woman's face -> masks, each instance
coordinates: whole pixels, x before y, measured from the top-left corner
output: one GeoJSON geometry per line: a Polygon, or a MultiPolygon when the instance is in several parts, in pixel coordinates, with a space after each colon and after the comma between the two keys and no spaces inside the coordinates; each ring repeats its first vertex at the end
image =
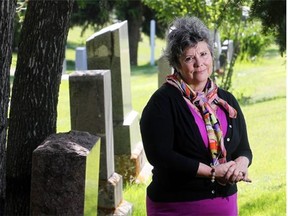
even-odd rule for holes
{"type": "Polygon", "coordinates": [[[211,75],[213,66],[213,62],[212,57],[210,51],[206,42],[202,41],[197,43],[195,47],[189,47],[184,50],[183,55],[179,58],[180,66],[178,69],[181,75],[183,80],[192,87],[193,90],[198,91],[202,91],[204,88],[207,82],[208,77],[211,75]]]}

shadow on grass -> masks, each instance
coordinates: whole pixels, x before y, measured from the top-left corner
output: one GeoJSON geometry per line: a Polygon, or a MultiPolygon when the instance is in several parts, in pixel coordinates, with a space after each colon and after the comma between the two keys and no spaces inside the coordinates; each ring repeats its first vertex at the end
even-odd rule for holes
{"type": "Polygon", "coordinates": [[[149,75],[153,74],[158,73],[158,68],[157,63],[153,66],[151,66],[148,62],[147,64],[139,66],[131,66],[131,74],[132,76],[136,75],[134,76],[141,75],[149,75]]]}
{"type": "Polygon", "coordinates": [[[259,103],[270,101],[278,99],[282,99],[287,97],[284,95],[272,97],[266,97],[256,100],[252,98],[249,95],[248,97],[243,95],[240,96],[242,97],[237,98],[237,99],[239,103],[240,104],[245,106],[246,105],[250,105],[254,104],[259,103]]]}
{"type": "Polygon", "coordinates": [[[270,47],[265,50],[265,52],[264,57],[267,58],[275,57],[279,56],[279,50],[277,46],[272,46],[270,47]]]}
{"type": "Polygon", "coordinates": [[[84,45],[79,45],[79,43],[72,42],[68,42],[70,43],[67,43],[67,49],[73,49],[74,51],[77,47],[86,46],[84,45]]]}

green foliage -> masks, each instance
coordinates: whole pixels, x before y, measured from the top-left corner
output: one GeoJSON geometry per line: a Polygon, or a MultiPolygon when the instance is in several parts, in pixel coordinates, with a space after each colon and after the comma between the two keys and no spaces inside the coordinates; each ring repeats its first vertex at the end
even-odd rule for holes
{"type": "Polygon", "coordinates": [[[110,19],[110,13],[112,10],[113,6],[113,2],[108,0],[92,0],[94,1],[86,0],[76,0],[74,4],[73,11],[71,19],[71,26],[83,26],[82,33],[88,28],[92,26],[94,29],[98,29],[102,27],[107,23],[109,23],[110,19]]]}
{"type": "Polygon", "coordinates": [[[203,20],[209,28],[217,28],[222,25],[222,22],[226,22],[236,24],[240,22],[238,22],[241,18],[241,6],[250,3],[250,0],[237,1],[233,1],[221,0],[217,1],[207,0],[193,0],[189,1],[183,0],[143,0],[144,4],[157,11],[156,15],[159,20],[168,23],[172,21],[176,17],[185,16],[187,15],[192,16],[196,16],[203,20]]]}
{"type": "Polygon", "coordinates": [[[140,16],[142,19],[142,13],[139,11],[142,10],[142,5],[141,0],[133,0],[135,1],[127,0],[117,0],[115,1],[116,15],[117,17],[122,20],[127,18],[128,17],[134,19],[139,19],[140,16]]]}
{"type": "Polygon", "coordinates": [[[284,0],[254,0],[252,6],[251,5],[252,16],[260,19],[262,23],[263,27],[263,32],[267,35],[271,34],[275,36],[277,44],[279,45],[280,51],[283,54],[286,49],[286,1],[284,0]]]}
{"type": "Polygon", "coordinates": [[[254,22],[250,22],[248,26],[244,26],[241,39],[240,40],[241,45],[239,54],[241,60],[249,60],[253,59],[258,56],[258,57],[264,54],[264,50],[273,42],[273,38],[270,36],[265,36],[261,33],[262,27],[260,23],[255,21],[254,22]]]}
{"type": "Polygon", "coordinates": [[[27,5],[27,1],[23,0],[17,0],[17,4],[16,13],[14,20],[14,32],[12,48],[15,53],[18,49],[18,45],[20,38],[20,34],[26,11],[27,5]]]}
{"type": "MultiPolygon", "coordinates": [[[[222,88],[229,89],[231,86],[233,73],[234,71],[233,67],[239,56],[241,60],[250,60],[260,56],[265,48],[270,44],[272,40],[271,36],[264,36],[262,33],[262,29],[258,21],[251,20],[253,19],[248,20],[248,16],[243,15],[244,8],[249,9],[253,1],[249,0],[236,1],[232,0],[221,0],[217,1],[209,0],[193,0],[189,1],[183,0],[143,0],[144,4],[145,4],[157,12],[156,14],[158,21],[166,24],[166,26],[176,17],[184,16],[188,15],[192,16],[196,16],[203,20],[210,29],[220,32],[222,42],[227,39],[229,40],[233,40],[234,46],[234,54],[230,63],[226,65],[221,69],[224,70],[221,77],[215,74],[221,81],[219,82],[222,88]]],[[[273,7],[275,6],[271,5],[269,6],[273,7]]]]}

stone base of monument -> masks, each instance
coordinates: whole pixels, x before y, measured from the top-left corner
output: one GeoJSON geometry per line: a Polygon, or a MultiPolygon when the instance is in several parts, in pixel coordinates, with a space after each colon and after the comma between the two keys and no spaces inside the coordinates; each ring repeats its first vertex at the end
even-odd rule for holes
{"type": "Polygon", "coordinates": [[[98,200],[98,215],[117,215],[121,215],[125,216],[128,215],[132,215],[132,204],[123,200],[122,196],[123,186],[123,181],[122,176],[116,173],[112,173],[114,174],[106,181],[100,180],[99,185],[98,197],[102,197],[98,200]]]}
{"type": "Polygon", "coordinates": [[[112,215],[117,216],[132,216],[133,210],[133,205],[130,203],[124,200],[124,202],[123,200],[114,212],[114,214],[112,215]]]}
{"type": "Polygon", "coordinates": [[[139,142],[131,154],[131,155],[124,154],[118,155],[114,155],[115,161],[115,170],[123,176],[123,181],[126,182],[135,182],[138,176],[145,164],[146,160],[146,159],[142,142],[139,142]]]}
{"type": "Polygon", "coordinates": [[[132,216],[133,214],[133,205],[130,203],[124,200],[123,200],[116,209],[99,209],[98,207],[98,216],[132,216]]]}

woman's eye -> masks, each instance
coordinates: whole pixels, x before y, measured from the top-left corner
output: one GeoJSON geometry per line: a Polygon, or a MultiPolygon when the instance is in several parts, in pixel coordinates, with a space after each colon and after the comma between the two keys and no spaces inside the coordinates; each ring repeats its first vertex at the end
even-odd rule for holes
{"type": "Polygon", "coordinates": [[[187,63],[188,63],[192,62],[193,58],[194,57],[188,56],[190,57],[186,57],[184,61],[187,63]]]}
{"type": "Polygon", "coordinates": [[[203,52],[202,54],[201,52],[201,56],[206,56],[207,54],[207,52],[203,52]]]}

